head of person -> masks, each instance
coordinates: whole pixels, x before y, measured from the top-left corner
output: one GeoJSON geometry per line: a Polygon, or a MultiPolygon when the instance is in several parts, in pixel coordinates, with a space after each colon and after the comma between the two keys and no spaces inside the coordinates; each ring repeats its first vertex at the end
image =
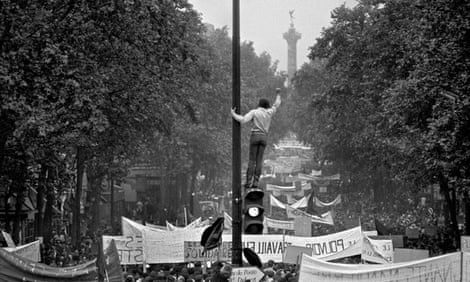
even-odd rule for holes
{"type": "Polygon", "coordinates": [[[270,104],[268,100],[264,98],[263,98],[259,100],[258,107],[262,107],[263,108],[268,109],[270,108],[270,104]]]}

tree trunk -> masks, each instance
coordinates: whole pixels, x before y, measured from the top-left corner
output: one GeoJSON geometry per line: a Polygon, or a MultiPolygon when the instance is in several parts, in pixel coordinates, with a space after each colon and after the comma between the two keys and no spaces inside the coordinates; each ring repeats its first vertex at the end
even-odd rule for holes
{"type": "Polygon", "coordinates": [[[17,191],[15,207],[15,214],[13,224],[13,232],[12,237],[16,244],[22,244],[22,241],[20,237],[21,224],[22,214],[22,208],[24,201],[24,194],[22,190],[23,189],[18,189],[17,191]]]}
{"type": "Polygon", "coordinates": [[[442,174],[440,173],[438,177],[439,184],[441,190],[444,195],[448,210],[449,211],[451,227],[452,232],[454,235],[454,239],[455,247],[459,249],[460,241],[460,236],[458,227],[457,214],[457,206],[456,201],[455,192],[452,192],[449,187],[447,178],[442,174]]]}
{"type": "Polygon", "coordinates": [[[13,182],[14,190],[16,193],[15,214],[13,224],[13,240],[17,243],[22,243],[22,238],[20,238],[21,225],[23,213],[22,215],[22,209],[24,201],[25,184],[26,174],[27,167],[25,162],[22,162],[18,167],[18,171],[16,177],[13,182]]]}
{"type": "Polygon", "coordinates": [[[12,196],[10,192],[8,192],[5,197],[4,199],[5,211],[5,222],[6,228],[5,226],[6,232],[11,233],[11,226],[10,209],[9,198],[12,196]]]}
{"type": "Polygon", "coordinates": [[[99,175],[89,175],[87,172],[88,179],[88,183],[90,186],[90,190],[92,194],[92,200],[93,198],[92,207],[92,213],[91,230],[92,234],[96,234],[99,229],[100,225],[100,211],[99,207],[101,195],[101,183],[103,179],[103,177],[99,175]]]}
{"type": "Polygon", "coordinates": [[[470,201],[468,192],[466,191],[464,194],[464,199],[465,217],[465,235],[469,235],[470,233],[470,201]]]}
{"type": "Polygon", "coordinates": [[[54,210],[53,212],[55,198],[54,187],[53,182],[54,184],[55,176],[54,167],[48,166],[48,170],[46,184],[46,204],[44,218],[44,241],[46,245],[49,244],[52,237],[53,229],[53,222],[54,210]]]}
{"type": "Polygon", "coordinates": [[[92,159],[94,160],[90,160],[87,166],[87,180],[88,190],[90,194],[91,202],[92,206],[91,207],[91,226],[90,230],[92,234],[96,234],[99,229],[100,225],[100,211],[99,207],[101,195],[101,185],[103,181],[105,175],[104,170],[100,163],[100,160],[96,159],[92,159]]]}
{"type": "Polygon", "coordinates": [[[85,155],[84,148],[79,146],[76,150],[77,160],[77,175],[74,200],[73,207],[72,234],[72,245],[78,248],[80,247],[80,238],[81,238],[80,234],[81,228],[81,216],[80,212],[81,208],[82,184],[83,180],[85,164],[85,155]]]}
{"type": "Polygon", "coordinates": [[[38,188],[36,200],[36,204],[37,212],[35,216],[35,235],[36,237],[43,236],[44,228],[43,224],[44,224],[43,210],[44,208],[44,195],[46,190],[46,186],[47,168],[45,165],[41,165],[41,170],[38,181],[38,188]]]}

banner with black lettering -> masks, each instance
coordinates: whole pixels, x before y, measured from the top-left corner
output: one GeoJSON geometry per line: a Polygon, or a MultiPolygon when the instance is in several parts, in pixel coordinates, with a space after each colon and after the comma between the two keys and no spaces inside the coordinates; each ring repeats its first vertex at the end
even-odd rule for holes
{"type": "MultiPolygon", "coordinates": [[[[252,249],[260,258],[263,263],[271,260],[278,262],[282,261],[285,248],[290,245],[310,248],[315,256],[323,260],[329,260],[362,254],[362,233],[360,227],[347,230],[323,236],[309,237],[274,235],[269,235],[265,234],[261,235],[242,235],[243,247],[252,249]]],[[[221,257],[229,261],[231,260],[231,252],[227,250],[231,248],[232,235],[228,234],[223,234],[221,251],[216,249],[210,254],[202,255],[202,247],[197,239],[184,242],[184,261],[202,261],[217,258],[217,251],[221,257]]],[[[177,258],[176,255],[173,259],[178,260],[172,262],[183,262],[182,258],[177,258]]],[[[146,262],[154,263],[153,259],[151,260],[146,262]]]]}
{"type": "Polygon", "coordinates": [[[145,263],[173,263],[184,262],[184,241],[196,242],[200,242],[202,234],[206,227],[200,227],[202,228],[180,229],[172,231],[163,231],[148,228],[144,228],[142,231],[144,246],[143,245],[144,256],[145,263]]]}
{"type": "Polygon", "coordinates": [[[299,282],[321,281],[324,282],[340,282],[353,281],[364,282],[387,281],[403,282],[414,281],[439,281],[446,282],[467,281],[466,258],[465,254],[459,252],[426,259],[408,262],[385,264],[345,264],[331,263],[303,254],[299,272],[299,282]]]}
{"type": "Polygon", "coordinates": [[[313,256],[319,259],[328,261],[351,256],[362,254],[362,234],[361,227],[359,226],[354,228],[339,232],[322,236],[310,237],[286,236],[289,241],[292,245],[309,247],[313,249],[313,256]]]}
{"type": "Polygon", "coordinates": [[[364,232],[363,235],[363,248],[361,256],[361,259],[367,261],[381,264],[390,263],[394,263],[394,254],[393,243],[391,239],[381,240],[377,240],[369,238],[364,232]]]}
{"type": "Polygon", "coordinates": [[[114,240],[118,253],[121,266],[122,265],[126,265],[143,264],[143,243],[141,235],[117,236],[109,236],[103,235],[103,250],[106,250],[109,246],[112,240],[114,240]]]}

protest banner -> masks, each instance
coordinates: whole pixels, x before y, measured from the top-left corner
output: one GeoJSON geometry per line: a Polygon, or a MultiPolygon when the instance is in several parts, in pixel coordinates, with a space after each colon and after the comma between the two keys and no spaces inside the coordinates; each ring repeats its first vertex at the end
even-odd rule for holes
{"type": "Polygon", "coordinates": [[[340,232],[322,236],[310,237],[306,237],[286,236],[286,239],[291,245],[308,247],[313,249],[313,256],[323,260],[332,260],[357,255],[362,253],[362,237],[361,226],[357,227],[340,232]]]}
{"type": "Polygon", "coordinates": [[[461,236],[461,242],[460,247],[461,245],[461,251],[464,252],[470,252],[470,236],[461,236]]]}
{"type": "Polygon", "coordinates": [[[128,265],[141,264],[144,262],[143,257],[143,245],[142,236],[137,235],[137,236],[133,235],[123,236],[109,236],[103,235],[103,250],[106,250],[109,246],[112,240],[114,240],[118,253],[121,266],[122,265],[128,265]]]}
{"type": "MultiPolygon", "coordinates": [[[[0,248],[0,281],[17,281],[60,282],[93,282],[98,281],[98,269],[96,266],[96,261],[92,260],[82,264],[66,267],[55,267],[32,261],[0,248]]],[[[109,280],[110,282],[117,280],[109,280]]]]}
{"type": "Polygon", "coordinates": [[[283,263],[298,264],[300,263],[302,256],[303,253],[310,255],[312,254],[312,250],[311,248],[295,246],[290,245],[286,247],[283,257],[283,263]]]}
{"type": "MultiPolygon", "coordinates": [[[[332,202],[328,203],[326,203],[321,201],[316,197],[312,198],[313,203],[318,207],[330,207],[335,206],[341,203],[341,195],[338,195],[332,202]]],[[[304,208],[308,207],[308,202],[310,199],[310,197],[304,196],[304,197],[290,205],[289,206],[295,209],[304,208]]],[[[283,203],[271,194],[270,195],[270,205],[274,207],[284,208],[284,210],[287,204],[283,203]]]]}
{"type": "Polygon", "coordinates": [[[124,217],[121,217],[122,234],[125,236],[142,236],[142,229],[146,228],[145,227],[145,225],[143,225],[132,220],[124,217]]]}
{"type": "Polygon", "coordinates": [[[294,221],[292,220],[280,220],[274,219],[267,217],[265,217],[266,226],[270,228],[280,229],[285,230],[294,230],[294,221]]]}
{"type": "Polygon", "coordinates": [[[299,272],[299,282],[308,282],[312,281],[333,282],[353,281],[364,282],[387,281],[401,282],[416,281],[437,281],[446,282],[467,281],[469,280],[461,280],[462,276],[468,275],[462,273],[462,258],[466,258],[459,253],[453,253],[435,257],[411,262],[384,264],[353,264],[342,264],[326,262],[307,255],[303,254],[299,272]]]}
{"type": "Polygon", "coordinates": [[[218,260],[227,261],[231,261],[232,251],[232,246],[231,242],[222,242],[222,245],[218,248],[213,249],[207,251],[203,253],[204,248],[201,246],[200,242],[192,241],[194,242],[188,241],[184,241],[184,262],[209,261],[213,262],[218,260]]]}
{"type": "Polygon", "coordinates": [[[361,258],[366,261],[382,264],[387,263],[394,263],[394,257],[393,244],[391,239],[387,240],[375,240],[370,238],[363,233],[363,247],[362,251],[361,258]]]}
{"type": "Polygon", "coordinates": [[[12,247],[16,247],[16,246],[12,238],[8,232],[2,231],[1,231],[7,245],[7,247],[14,248],[12,247]]]}
{"type": "Polygon", "coordinates": [[[36,241],[23,245],[15,247],[8,247],[4,248],[5,250],[9,252],[14,253],[19,256],[35,262],[39,262],[41,261],[40,248],[40,242],[41,241],[37,240],[36,241]]]}
{"type": "Polygon", "coordinates": [[[461,273],[462,271],[462,280],[460,281],[470,281],[470,253],[466,252],[462,252],[462,268],[461,273]]]}
{"type": "MultiPolygon", "coordinates": [[[[312,254],[321,259],[329,260],[362,254],[362,235],[360,226],[352,229],[323,236],[311,237],[285,236],[276,234],[271,235],[267,234],[259,235],[242,235],[242,247],[251,249],[258,255],[262,262],[270,260],[281,262],[286,247],[290,245],[305,247],[312,249],[312,254]]],[[[156,232],[150,229],[144,229],[144,254],[147,263],[160,263],[185,262],[185,256],[190,256],[193,261],[201,261],[205,259],[201,256],[203,247],[199,245],[202,232],[202,230],[194,229],[188,231],[156,232]]],[[[227,252],[231,261],[231,253],[224,251],[224,243],[231,244],[232,238],[232,234],[222,234],[222,254],[227,252]]]]}
{"type": "MultiPolygon", "coordinates": [[[[243,246],[250,248],[259,256],[262,261],[267,261],[271,259],[278,262],[282,261],[282,257],[285,247],[289,245],[301,246],[313,249],[313,255],[325,260],[331,260],[361,254],[362,252],[362,233],[360,227],[359,227],[323,236],[309,237],[288,236],[263,234],[262,236],[258,235],[243,235],[243,246]]],[[[165,263],[184,262],[187,252],[198,254],[197,244],[188,244],[186,253],[185,246],[185,242],[200,242],[201,236],[206,227],[187,229],[180,229],[173,231],[168,231],[144,226],[123,217],[123,232],[125,231],[132,236],[138,237],[142,234],[144,261],[147,263],[165,263]]],[[[229,234],[224,234],[221,241],[231,243],[232,236],[229,234]]],[[[194,260],[203,259],[195,256],[194,260]]]]}
{"type": "Polygon", "coordinates": [[[146,223],[145,226],[148,227],[156,229],[159,229],[165,231],[169,230],[167,228],[167,226],[156,225],[154,224],[146,223]]]}
{"type": "Polygon", "coordinates": [[[144,254],[144,261],[147,263],[169,263],[184,262],[184,241],[200,242],[202,233],[206,227],[199,227],[201,228],[183,229],[179,229],[172,231],[165,231],[148,228],[143,228],[142,231],[144,246],[143,250],[144,254]]]}
{"type": "Polygon", "coordinates": [[[310,218],[312,222],[330,225],[334,225],[333,216],[331,211],[329,211],[319,216],[312,215],[301,210],[292,208],[291,206],[287,205],[286,206],[287,217],[290,218],[306,217],[310,218]]]}
{"type": "Polygon", "coordinates": [[[237,268],[233,268],[231,277],[229,279],[230,282],[244,282],[248,281],[253,282],[257,282],[261,280],[264,276],[264,274],[259,268],[255,267],[241,267],[237,268]]]}

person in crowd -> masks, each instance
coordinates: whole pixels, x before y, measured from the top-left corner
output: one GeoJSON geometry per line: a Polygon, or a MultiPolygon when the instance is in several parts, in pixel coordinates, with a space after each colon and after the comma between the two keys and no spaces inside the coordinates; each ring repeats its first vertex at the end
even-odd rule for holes
{"type": "Polygon", "coordinates": [[[277,95],[274,103],[271,108],[269,101],[264,98],[260,99],[257,108],[250,111],[244,116],[237,114],[235,108],[231,108],[231,114],[234,119],[243,124],[252,121],[252,125],[250,139],[248,168],[246,174],[246,179],[245,188],[253,187],[254,188],[258,187],[259,179],[262,171],[263,157],[264,151],[267,145],[267,137],[271,123],[272,117],[281,103],[280,89],[278,87],[276,90],[277,95]]]}

